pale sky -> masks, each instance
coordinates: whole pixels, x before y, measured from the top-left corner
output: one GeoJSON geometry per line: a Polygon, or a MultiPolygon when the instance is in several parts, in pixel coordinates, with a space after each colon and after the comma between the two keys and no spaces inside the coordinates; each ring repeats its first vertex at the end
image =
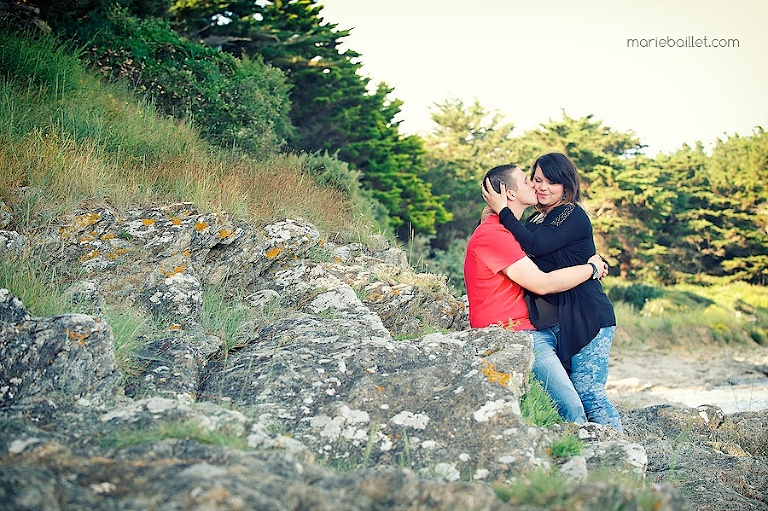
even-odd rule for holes
{"type": "Polygon", "coordinates": [[[488,109],[498,111],[516,126],[517,135],[562,116],[561,111],[574,118],[592,114],[605,125],[619,131],[634,131],[650,156],[679,149],[685,143],[703,142],[708,148],[718,139],[735,134],[750,136],[757,125],[768,131],[768,0],[320,0],[324,20],[352,31],[345,44],[362,55],[362,73],[375,83],[385,82],[394,89],[393,96],[403,101],[401,131],[408,134],[428,133],[434,126],[428,113],[434,104],[453,98],[470,104],[476,99],[488,109]],[[703,47],[705,36],[709,45],[714,40],[738,39],[738,47],[703,47]],[[636,38],[647,47],[628,47],[627,40],[636,38]],[[689,46],[699,39],[700,47],[689,46]]]}

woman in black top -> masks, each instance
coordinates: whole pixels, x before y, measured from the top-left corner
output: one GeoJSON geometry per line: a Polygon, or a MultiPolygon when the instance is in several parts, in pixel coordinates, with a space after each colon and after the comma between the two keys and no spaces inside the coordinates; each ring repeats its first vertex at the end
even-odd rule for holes
{"type": "MultiPolygon", "coordinates": [[[[581,401],[588,420],[611,426],[622,432],[621,420],[618,413],[607,397],[605,390],[608,373],[608,362],[616,321],[612,304],[604,292],[599,281],[603,269],[596,268],[593,278],[568,291],[542,296],[528,292],[526,296],[531,320],[537,330],[534,335],[536,355],[534,373],[547,389],[561,410],[567,408],[561,401],[570,395],[567,388],[572,384],[581,401]]],[[[539,202],[537,209],[524,224],[520,223],[506,206],[506,189],[497,194],[491,187],[483,186],[483,195],[492,210],[498,212],[501,222],[514,236],[540,269],[547,272],[585,262],[595,251],[591,222],[581,205],[580,182],[576,165],[565,154],[549,153],[538,158],[532,166],[532,178],[539,202]]],[[[568,420],[580,421],[574,418],[564,417],[568,420]]]]}

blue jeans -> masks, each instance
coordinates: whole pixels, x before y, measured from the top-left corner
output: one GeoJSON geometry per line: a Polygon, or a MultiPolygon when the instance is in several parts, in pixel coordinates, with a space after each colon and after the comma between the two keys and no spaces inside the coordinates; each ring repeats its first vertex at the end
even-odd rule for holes
{"type": "Polygon", "coordinates": [[[554,350],[560,337],[560,326],[556,325],[544,330],[531,331],[534,343],[534,375],[543,385],[555,403],[560,414],[566,421],[580,423],[590,421],[610,426],[619,431],[623,431],[619,414],[607,397],[605,390],[608,374],[609,356],[615,327],[603,327],[592,341],[571,358],[572,371],[569,376],[554,350]]]}
{"type": "Polygon", "coordinates": [[[530,330],[533,339],[534,363],[533,368],[534,375],[541,383],[554,402],[561,417],[567,422],[586,423],[587,417],[581,400],[567,372],[555,352],[555,347],[559,337],[559,325],[543,330],[530,330]]]}

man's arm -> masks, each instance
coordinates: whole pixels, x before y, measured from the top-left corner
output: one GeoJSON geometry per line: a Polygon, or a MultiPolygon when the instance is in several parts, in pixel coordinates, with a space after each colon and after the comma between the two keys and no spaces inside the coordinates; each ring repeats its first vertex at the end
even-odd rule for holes
{"type": "Polygon", "coordinates": [[[526,256],[507,267],[504,272],[509,278],[524,288],[537,294],[542,295],[565,291],[574,287],[591,278],[593,274],[593,267],[590,263],[597,265],[600,279],[607,273],[607,266],[596,253],[583,265],[578,265],[560,269],[547,273],[540,270],[531,259],[526,256]]]}

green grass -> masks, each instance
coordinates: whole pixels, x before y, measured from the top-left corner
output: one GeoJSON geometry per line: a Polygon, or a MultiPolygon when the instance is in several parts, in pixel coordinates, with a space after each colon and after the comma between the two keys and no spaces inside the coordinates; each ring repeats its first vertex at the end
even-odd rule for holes
{"type": "Polygon", "coordinates": [[[605,471],[591,472],[586,482],[575,482],[564,478],[557,471],[540,469],[523,475],[511,484],[496,484],[492,488],[499,499],[509,504],[512,510],[518,508],[558,511],[573,509],[589,509],[653,511],[659,509],[662,504],[659,494],[650,486],[629,475],[605,471]]]}
{"type": "Polygon", "coordinates": [[[103,312],[112,330],[114,341],[114,349],[116,362],[123,377],[129,379],[137,376],[142,369],[142,365],[138,357],[139,353],[146,343],[146,336],[152,329],[148,320],[134,310],[126,308],[108,308],[103,312]]]}
{"type": "Polygon", "coordinates": [[[493,488],[500,499],[511,504],[532,506],[543,509],[567,509],[568,497],[570,490],[570,485],[556,473],[542,469],[530,473],[519,479],[513,485],[497,485],[493,488]],[[561,508],[551,506],[555,505],[561,505],[561,508]]]}
{"type": "Polygon", "coordinates": [[[531,373],[529,377],[528,387],[526,392],[523,396],[520,403],[522,416],[530,425],[546,427],[563,422],[556,408],[554,403],[541,384],[531,373]]]}
{"type": "Polygon", "coordinates": [[[572,434],[570,433],[565,435],[553,442],[549,449],[552,456],[556,458],[566,458],[578,455],[583,451],[584,443],[572,434]]]}
{"type": "Polygon", "coordinates": [[[205,288],[203,292],[203,302],[202,325],[206,332],[220,338],[222,342],[222,355],[225,359],[227,355],[238,343],[240,334],[247,321],[254,315],[249,307],[243,302],[241,297],[226,293],[219,288],[215,289],[205,288]]]}
{"type": "Polygon", "coordinates": [[[23,256],[16,257],[7,254],[0,256],[0,287],[8,289],[21,299],[30,316],[50,316],[72,311],[72,304],[64,296],[55,278],[51,278],[45,275],[44,266],[39,262],[23,256]]]}
{"type": "Polygon", "coordinates": [[[605,279],[604,286],[613,302],[617,317],[617,338],[631,346],[641,343],[649,347],[685,347],[694,348],[710,343],[747,345],[753,343],[768,345],[768,288],[750,284],[709,277],[701,280],[701,284],[680,284],[673,286],[662,286],[623,282],[615,278],[605,279]]]}
{"type": "Polygon", "coordinates": [[[121,431],[100,440],[102,447],[114,449],[123,449],[131,446],[151,443],[167,439],[192,440],[203,444],[218,445],[241,450],[247,450],[247,439],[229,430],[210,430],[194,420],[169,420],[160,422],[150,427],[121,431]]]}
{"type": "Polygon", "coordinates": [[[78,207],[109,206],[118,210],[134,205],[155,205],[191,201],[204,210],[222,212],[258,224],[288,217],[309,218],[327,239],[367,242],[378,222],[360,197],[353,197],[331,186],[319,186],[309,171],[311,157],[290,154],[259,155],[258,160],[243,153],[211,145],[202,139],[196,127],[164,117],[125,86],[106,82],[79,63],[76,50],[45,36],[36,39],[8,30],[0,30],[0,199],[12,210],[15,229],[28,232],[47,225],[58,215],[78,207]],[[302,197],[293,202],[285,198],[302,197]]]}

